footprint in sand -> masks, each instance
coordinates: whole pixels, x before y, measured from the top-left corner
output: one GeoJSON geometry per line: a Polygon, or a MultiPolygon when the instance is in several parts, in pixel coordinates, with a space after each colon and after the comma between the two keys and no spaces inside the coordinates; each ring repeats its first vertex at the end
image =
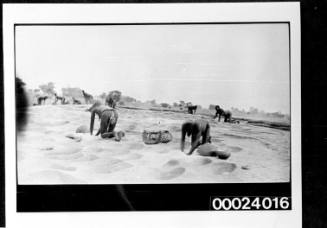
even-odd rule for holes
{"type": "Polygon", "coordinates": [[[181,163],[177,160],[175,159],[171,159],[173,160],[170,160],[166,163],[162,166],[169,168],[170,167],[171,167],[179,165],[181,163]]]}
{"type": "Polygon", "coordinates": [[[126,160],[135,160],[139,159],[143,157],[143,155],[136,153],[130,153],[132,154],[128,154],[126,158],[126,160]]]}
{"type": "Polygon", "coordinates": [[[233,152],[238,152],[242,150],[243,149],[237,146],[228,146],[228,151],[233,152]]]}
{"type": "Polygon", "coordinates": [[[130,132],[135,130],[136,128],[136,124],[131,124],[133,125],[129,125],[126,130],[126,132],[130,132]]]}
{"type": "Polygon", "coordinates": [[[164,180],[169,180],[177,177],[181,175],[185,172],[185,168],[181,167],[179,167],[172,169],[172,170],[160,173],[159,179],[164,180]]]}
{"type": "Polygon", "coordinates": [[[64,125],[70,123],[69,121],[54,121],[56,122],[44,123],[44,126],[48,126],[46,125],[51,126],[55,126],[64,125]]]}
{"type": "Polygon", "coordinates": [[[52,151],[51,152],[47,152],[46,155],[51,155],[49,156],[56,155],[69,155],[77,153],[80,151],[80,148],[56,148],[50,147],[46,147],[41,149],[42,150],[52,151]]]}
{"type": "Polygon", "coordinates": [[[143,149],[145,146],[143,144],[139,143],[133,143],[129,145],[129,149],[136,149],[134,150],[143,149]]]}
{"type": "Polygon", "coordinates": [[[215,174],[219,175],[227,173],[229,173],[233,172],[236,168],[236,164],[232,163],[222,162],[218,163],[215,163],[213,169],[215,174]]]}
{"type": "Polygon", "coordinates": [[[99,159],[99,157],[95,155],[91,154],[92,155],[88,155],[80,157],[77,161],[93,161],[99,159]]]}
{"type": "Polygon", "coordinates": [[[173,132],[181,132],[181,127],[177,126],[172,126],[171,128],[170,126],[170,131],[173,132]]]}
{"type": "Polygon", "coordinates": [[[94,151],[98,153],[101,152],[102,152],[106,149],[102,148],[95,148],[94,151]]]}
{"type": "Polygon", "coordinates": [[[224,141],[224,140],[217,138],[212,138],[212,142],[215,143],[220,143],[224,141]]]}
{"type": "Polygon", "coordinates": [[[119,159],[113,159],[106,162],[107,163],[100,164],[98,165],[94,168],[95,172],[100,173],[111,173],[123,170],[134,166],[130,164],[119,159]]]}
{"type": "Polygon", "coordinates": [[[39,149],[49,151],[55,149],[52,147],[44,147],[39,149]]]}
{"type": "Polygon", "coordinates": [[[241,166],[241,169],[245,170],[249,170],[250,168],[250,166],[248,165],[245,165],[241,166]]]}
{"type": "Polygon", "coordinates": [[[172,159],[168,161],[163,165],[163,167],[165,171],[160,172],[158,178],[162,180],[169,180],[177,177],[181,175],[185,172],[186,169],[183,167],[177,167],[180,165],[180,161],[175,159],[172,159]]]}
{"type": "Polygon", "coordinates": [[[65,171],[74,171],[77,169],[74,167],[63,166],[58,164],[54,164],[50,167],[52,168],[65,171]]]}
{"type": "Polygon", "coordinates": [[[75,153],[67,154],[53,154],[47,155],[48,158],[58,160],[75,160],[79,159],[84,156],[83,153],[79,152],[75,153]]]}
{"type": "Polygon", "coordinates": [[[213,161],[209,158],[199,158],[195,160],[194,163],[196,165],[206,165],[211,163],[213,161]]]}
{"type": "Polygon", "coordinates": [[[25,180],[21,181],[24,183],[25,182],[29,184],[85,184],[86,182],[73,176],[63,173],[59,171],[49,170],[45,170],[37,172],[28,175],[25,180]]]}

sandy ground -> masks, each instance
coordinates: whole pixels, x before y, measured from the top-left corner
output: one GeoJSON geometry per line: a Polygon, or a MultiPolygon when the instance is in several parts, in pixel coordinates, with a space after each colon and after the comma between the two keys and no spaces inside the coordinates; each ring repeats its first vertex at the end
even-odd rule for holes
{"type": "MultiPolygon", "coordinates": [[[[145,183],[225,183],[232,182],[236,183],[251,182],[288,182],[290,177],[290,132],[282,130],[250,125],[244,122],[237,124],[231,124],[209,120],[211,127],[212,143],[221,150],[230,152],[232,156],[225,161],[214,157],[207,157],[199,156],[196,152],[189,156],[180,151],[181,124],[187,119],[202,118],[209,118],[198,115],[192,115],[180,113],[137,110],[118,108],[119,118],[116,130],[125,130],[126,136],[122,141],[117,142],[112,139],[102,139],[88,133],[75,133],[76,129],[82,125],[90,126],[90,113],[84,110],[89,106],[83,105],[45,105],[43,106],[34,106],[29,109],[29,119],[25,129],[17,134],[17,154],[18,180],[19,184],[111,184],[124,183],[128,184],[145,183]],[[144,129],[149,130],[169,130],[173,135],[173,141],[167,144],[145,145],[142,140],[142,133],[144,129]],[[82,140],[76,141],[65,136],[71,134],[78,135],[82,140]]],[[[100,123],[96,119],[94,132],[95,134],[100,123]]],[[[186,151],[190,148],[190,138],[187,138],[186,151]]]]}

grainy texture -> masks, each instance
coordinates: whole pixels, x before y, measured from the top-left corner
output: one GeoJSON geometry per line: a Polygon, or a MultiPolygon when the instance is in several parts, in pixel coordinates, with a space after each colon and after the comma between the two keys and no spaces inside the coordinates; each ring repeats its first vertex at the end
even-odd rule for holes
{"type": "MultiPolygon", "coordinates": [[[[118,108],[119,118],[116,128],[127,133],[119,143],[112,139],[106,139],[85,133],[75,133],[77,128],[82,125],[88,125],[90,120],[90,113],[83,111],[88,107],[84,105],[43,105],[30,107],[28,114],[28,123],[23,131],[18,134],[17,139],[18,175],[19,184],[72,184],[157,183],[216,183],[245,182],[288,182],[290,177],[290,132],[283,130],[247,124],[246,121],[237,124],[225,123],[198,115],[191,115],[184,113],[118,108]],[[211,127],[212,144],[220,151],[232,155],[226,160],[222,160],[216,157],[204,157],[195,152],[191,155],[187,155],[180,150],[181,130],[182,122],[199,118],[207,118],[211,127]],[[141,133],[145,130],[152,131],[162,131],[167,130],[173,135],[173,140],[167,143],[162,143],[151,145],[144,144],[141,133]]],[[[185,151],[189,150],[191,138],[186,137],[185,151]]],[[[95,120],[95,128],[99,128],[99,121],[95,120]]]]}

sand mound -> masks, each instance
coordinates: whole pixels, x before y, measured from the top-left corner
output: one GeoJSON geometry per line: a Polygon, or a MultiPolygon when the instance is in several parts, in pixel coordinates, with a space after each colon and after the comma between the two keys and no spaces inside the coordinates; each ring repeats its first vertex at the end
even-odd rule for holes
{"type": "Polygon", "coordinates": [[[230,157],[230,153],[226,151],[219,151],[216,146],[213,145],[209,143],[205,143],[207,144],[200,145],[197,150],[198,154],[202,155],[203,156],[214,156],[212,157],[218,156],[218,158],[222,159],[226,159],[230,157]]]}
{"type": "Polygon", "coordinates": [[[166,167],[170,167],[175,166],[180,164],[180,162],[179,161],[175,159],[172,159],[168,161],[164,166],[166,167]]]}
{"type": "Polygon", "coordinates": [[[77,142],[80,142],[82,139],[82,137],[74,134],[67,134],[66,137],[72,139],[77,142]]]}
{"type": "Polygon", "coordinates": [[[229,151],[232,152],[238,152],[242,151],[242,148],[241,148],[237,146],[228,146],[229,151]]]}
{"type": "Polygon", "coordinates": [[[178,167],[176,168],[175,168],[171,170],[162,172],[159,177],[160,180],[169,180],[180,176],[185,172],[185,168],[183,167],[178,167]]]}
{"type": "Polygon", "coordinates": [[[219,163],[214,164],[214,166],[213,170],[215,174],[219,175],[233,172],[236,168],[236,164],[232,163],[221,162],[219,163]]]}
{"type": "Polygon", "coordinates": [[[96,166],[94,170],[98,173],[111,173],[123,170],[129,168],[133,167],[134,166],[130,164],[119,159],[112,159],[108,161],[107,161],[104,163],[97,166],[96,166]]]}
{"type": "Polygon", "coordinates": [[[202,158],[200,157],[196,159],[196,161],[195,159],[193,163],[196,165],[206,165],[211,163],[213,161],[209,158],[202,158]]]}
{"type": "Polygon", "coordinates": [[[77,168],[69,166],[65,166],[58,164],[54,164],[53,163],[52,168],[65,171],[75,171],[76,169],[77,168]]]}
{"type": "Polygon", "coordinates": [[[143,157],[143,155],[136,153],[131,153],[127,155],[125,159],[128,160],[135,160],[139,159],[143,157]]]}
{"type": "Polygon", "coordinates": [[[76,133],[90,133],[90,132],[89,128],[85,125],[83,125],[79,126],[76,130],[76,133]]]}
{"type": "Polygon", "coordinates": [[[76,161],[89,161],[87,162],[92,161],[99,159],[99,157],[95,155],[91,154],[89,154],[78,158],[76,161]]]}

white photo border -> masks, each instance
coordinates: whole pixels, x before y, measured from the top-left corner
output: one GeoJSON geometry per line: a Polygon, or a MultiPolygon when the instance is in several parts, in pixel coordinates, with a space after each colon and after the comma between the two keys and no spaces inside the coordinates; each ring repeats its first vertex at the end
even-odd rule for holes
{"type": "Polygon", "coordinates": [[[84,227],[102,227],[113,224],[117,227],[124,227],[129,226],[138,227],[151,226],[155,223],[160,227],[196,227],[200,226],[209,227],[266,227],[301,227],[301,213],[302,209],[301,194],[301,90],[300,61],[300,3],[198,3],[178,4],[173,4],[3,4],[3,30],[5,113],[5,137],[6,219],[7,227],[53,227],[64,226],[71,227],[75,226],[84,227]],[[14,24],[45,23],[85,23],[89,24],[98,23],[141,23],[214,22],[286,22],[290,22],[291,78],[291,146],[292,150],[291,161],[292,211],[271,211],[205,212],[103,212],[91,213],[87,212],[71,213],[16,213],[17,202],[16,189],[16,159],[15,155],[16,135],[15,118],[14,57],[14,24]]]}

